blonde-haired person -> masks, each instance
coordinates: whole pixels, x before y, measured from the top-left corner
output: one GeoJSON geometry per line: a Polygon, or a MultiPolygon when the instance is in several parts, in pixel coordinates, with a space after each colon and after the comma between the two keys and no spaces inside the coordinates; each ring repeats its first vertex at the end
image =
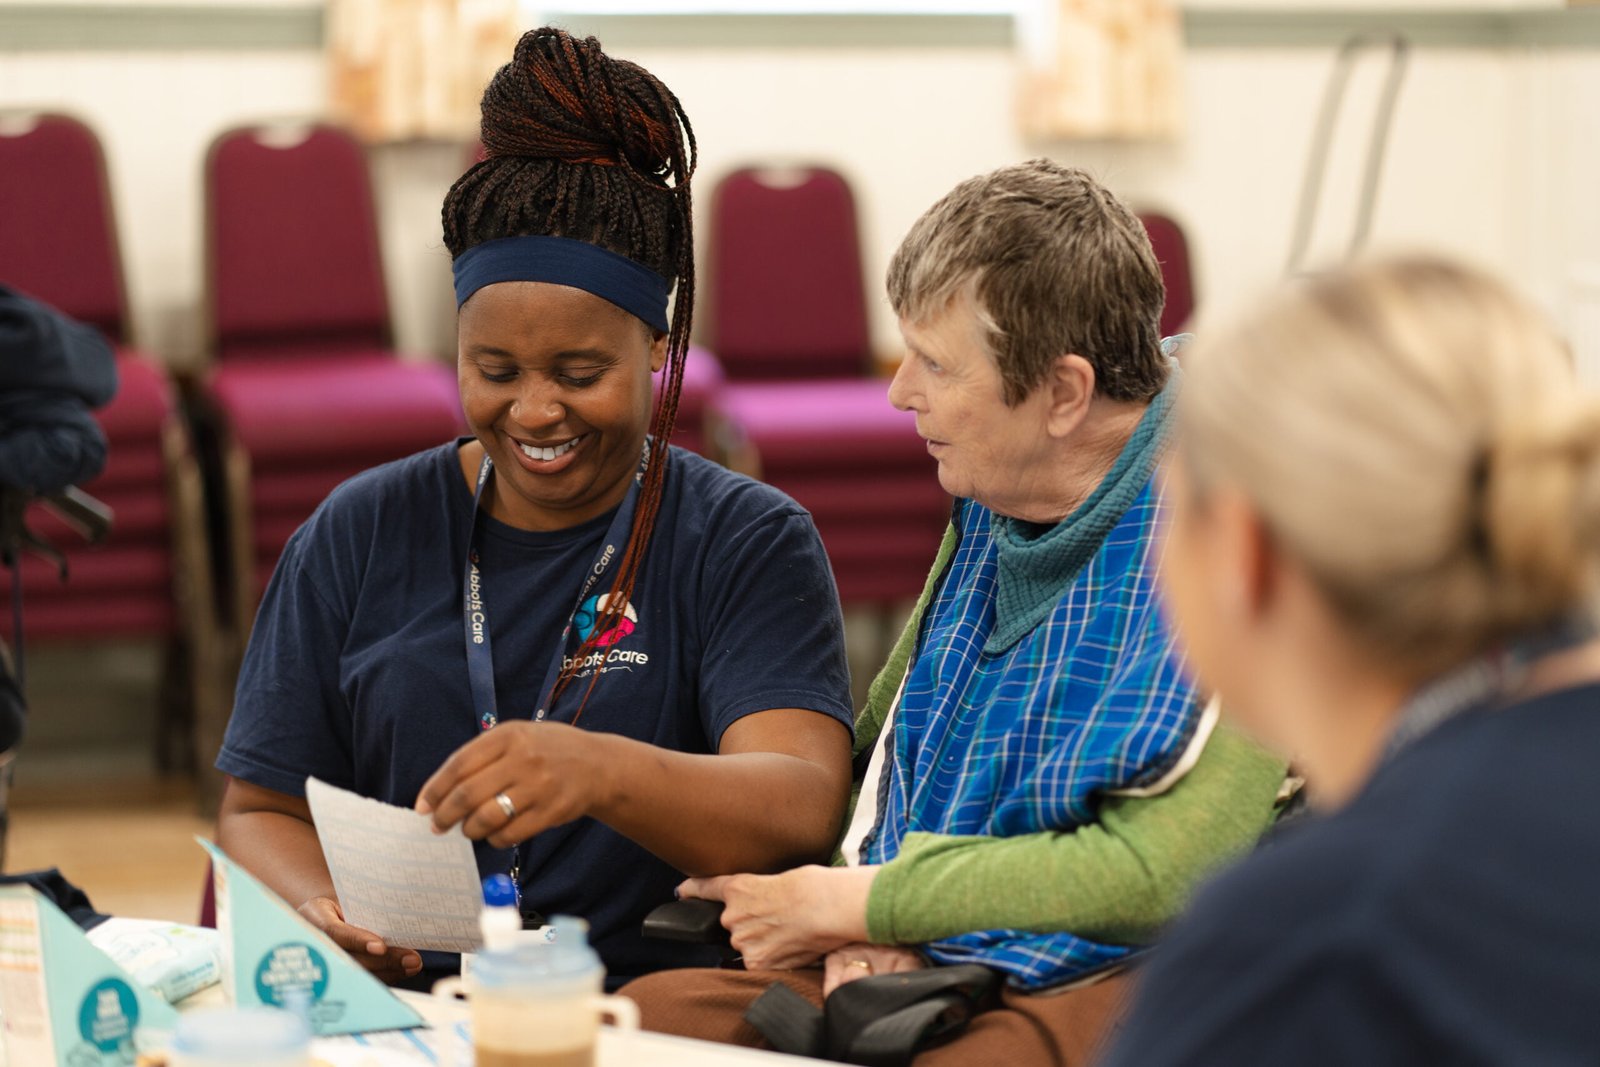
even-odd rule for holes
{"type": "Polygon", "coordinates": [[[1567,350],[1537,313],[1493,278],[1446,260],[1414,256],[1373,263],[1288,287],[1192,355],[1170,484],[1174,510],[1163,577],[1194,664],[1248,730],[1299,761],[1323,817],[1306,821],[1207,889],[1155,958],[1110,1063],[1154,1067],[1172,1064],[1593,1063],[1600,1054],[1600,825],[1594,817],[1593,760],[1600,747],[1600,648],[1592,615],[1600,544],[1600,412],[1575,384],[1567,350]]]}

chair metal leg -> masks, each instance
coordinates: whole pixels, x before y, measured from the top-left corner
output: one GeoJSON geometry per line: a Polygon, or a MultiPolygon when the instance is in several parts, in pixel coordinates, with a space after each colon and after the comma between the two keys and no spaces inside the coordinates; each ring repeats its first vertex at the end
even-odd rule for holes
{"type": "Polygon", "coordinates": [[[708,456],[736,473],[740,473],[757,480],[762,480],[762,462],[760,454],[740,425],[715,408],[709,408],[705,417],[708,456]]]}
{"type": "Polygon", "coordinates": [[[221,777],[211,766],[221,741],[229,709],[225,627],[221,624],[204,501],[202,474],[190,432],[183,423],[174,419],[163,435],[172,518],[174,593],[178,622],[173,646],[168,650],[165,709],[162,722],[166,737],[158,741],[158,759],[166,749],[174,769],[194,769],[200,813],[213,813],[220,795],[221,777]]]}
{"type": "Polygon", "coordinates": [[[247,642],[257,605],[256,574],[253,510],[250,497],[251,467],[249,457],[237,443],[230,440],[224,449],[224,467],[227,491],[228,550],[230,555],[231,609],[231,629],[241,648],[247,642]]]}
{"type": "Polygon", "coordinates": [[[15,751],[0,753],[0,874],[6,870],[6,849],[9,824],[9,797],[13,776],[15,756],[15,751]]]}
{"type": "Polygon", "coordinates": [[[155,762],[158,772],[163,775],[191,772],[195,767],[193,736],[195,712],[194,668],[190,660],[190,650],[182,634],[175,633],[166,642],[163,652],[163,663],[157,705],[157,719],[155,741],[155,762]]]}

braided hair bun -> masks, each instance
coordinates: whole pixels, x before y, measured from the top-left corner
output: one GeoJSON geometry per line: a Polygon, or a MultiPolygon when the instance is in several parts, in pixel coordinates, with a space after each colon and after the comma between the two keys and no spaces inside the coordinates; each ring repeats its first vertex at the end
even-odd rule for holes
{"type": "Polygon", "coordinates": [[[1497,631],[1512,633],[1540,626],[1569,615],[1594,596],[1600,571],[1600,406],[1569,395],[1561,404],[1522,412],[1514,424],[1498,430],[1489,444],[1483,479],[1481,528],[1486,564],[1495,581],[1491,622],[1497,631]]]}
{"type": "Polygon", "coordinates": [[[692,279],[692,218],[689,184],[695,165],[696,148],[692,129],[675,94],[641,66],[606,55],[595,37],[578,40],[560,29],[544,28],[522,35],[511,61],[496,73],[482,99],[481,139],[488,157],[460,178],[444,201],[444,241],[454,256],[483,241],[518,235],[560,236],[587,241],[634,259],[673,281],[692,279]]]}
{"type": "Polygon", "coordinates": [[[658,178],[664,187],[671,172],[673,146],[667,132],[672,119],[662,105],[663,86],[636,64],[604,56],[595,37],[579,42],[557,30],[537,30],[521,38],[513,60],[487,88],[483,102],[483,140],[488,156],[521,156],[554,158],[569,162],[615,165],[624,160],[638,171],[658,178]]]}

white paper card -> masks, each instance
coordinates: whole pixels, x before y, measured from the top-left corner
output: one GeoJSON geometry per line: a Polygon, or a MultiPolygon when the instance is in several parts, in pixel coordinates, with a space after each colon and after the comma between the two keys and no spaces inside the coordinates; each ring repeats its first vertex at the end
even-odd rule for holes
{"type": "Polygon", "coordinates": [[[56,1054],[52,1037],[38,904],[30,895],[0,899],[0,1008],[4,1013],[0,1020],[0,1060],[17,1066],[55,1064],[56,1054]]]}
{"type": "Polygon", "coordinates": [[[433,832],[430,818],[414,811],[367,798],[308,777],[306,796],[346,922],[377,933],[390,946],[456,952],[473,951],[481,946],[478,921],[482,905],[482,889],[471,843],[458,828],[440,836],[433,832]]]}

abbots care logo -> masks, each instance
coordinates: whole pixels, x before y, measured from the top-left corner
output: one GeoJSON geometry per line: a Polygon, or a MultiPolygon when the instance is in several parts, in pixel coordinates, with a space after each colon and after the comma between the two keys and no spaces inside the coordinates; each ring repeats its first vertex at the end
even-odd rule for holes
{"type": "MultiPolygon", "coordinates": [[[[649,664],[649,656],[646,652],[613,647],[637,631],[639,620],[632,604],[625,604],[621,615],[610,622],[607,628],[596,634],[596,628],[609,602],[609,594],[601,594],[587,598],[574,616],[574,626],[580,641],[588,642],[593,634],[596,651],[589,653],[578,666],[580,674],[599,668],[602,673],[614,669],[628,669],[649,664]]],[[[571,669],[573,665],[572,657],[565,657],[563,669],[571,669]]]]}
{"type": "MultiPolygon", "coordinates": [[[[600,594],[586,599],[576,613],[574,620],[580,640],[587,642],[608,605],[610,594],[600,594]]],[[[639,619],[631,604],[625,604],[622,617],[615,620],[609,629],[601,633],[594,642],[600,647],[610,647],[634,632],[639,619]]]]}
{"type": "Polygon", "coordinates": [[[81,1002],[78,1019],[80,1034],[92,1049],[78,1048],[67,1057],[71,1063],[133,1062],[133,1035],[140,1018],[138,1001],[133,989],[119,978],[108,978],[99,982],[88,991],[81,1002]]]}

